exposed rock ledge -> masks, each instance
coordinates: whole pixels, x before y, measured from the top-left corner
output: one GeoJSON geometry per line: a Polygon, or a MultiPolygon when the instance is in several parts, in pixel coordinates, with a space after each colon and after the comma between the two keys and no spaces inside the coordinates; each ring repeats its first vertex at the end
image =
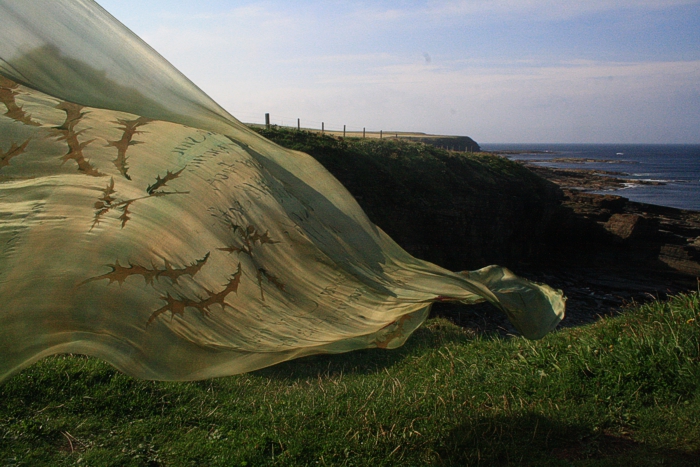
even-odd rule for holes
{"type": "MultiPolygon", "coordinates": [[[[517,273],[563,290],[567,297],[567,317],[561,325],[574,326],[591,322],[601,315],[617,313],[626,303],[643,302],[683,291],[698,290],[700,271],[700,212],[690,211],[634,202],[620,196],[587,193],[583,190],[616,189],[623,180],[585,170],[560,170],[524,164],[538,175],[557,184],[564,195],[559,211],[554,217],[545,236],[544,246],[537,256],[510,266],[517,273]]],[[[505,333],[513,332],[507,320],[493,316],[492,311],[485,308],[479,309],[459,308],[437,307],[436,314],[443,314],[465,326],[505,333]]]]}

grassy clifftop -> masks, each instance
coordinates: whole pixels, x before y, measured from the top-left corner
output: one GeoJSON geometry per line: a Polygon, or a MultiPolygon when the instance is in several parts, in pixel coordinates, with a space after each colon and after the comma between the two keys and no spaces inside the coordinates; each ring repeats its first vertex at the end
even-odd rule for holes
{"type": "Polygon", "coordinates": [[[0,458],[6,466],[71,465],[110,466],[429,466],[481,465],[566,466],[696,466],[700,450],[700,365],[700,306],[697,293],[677,297],[669,302],[629,310],[623,316],[603,319],[595,325],[552,333],[540,341],[480,336],[442,320],[430,320],[399,350],[378,349],[300,359],[252,373],[198,382],[176,383],[141,381],[125,376],[100,360],[75,356],[51,356],[16,375],[0,387],[0,458]]]}
{"type": "MultiPolygon", "coordinates": [[[[127,377],[98,359],[64,355],[47,358],[13,376],[0,389],[0,465],[209,466],[377,466],[528,465],[532,466],[697,465],[700,443],[700,297],[692,292],[664,302],[626,308],[620,316],[603,318],[593,325],[560,330],[538,341],[476,332],[437,318],[428,321],[398,350],[371,349],[339,355],[323,355],[294,360],[252,373],[198,382],[175,383],[143,381],[127,377]]],[[[388,213],[393,209],[415,209],[407,223],[445,216],[444,228],[457,218],[449,211],[464,207],[484,210],[484,219],[438,235],[489,231],[489,224],[521,223],[510,231],[522,231],[531,212],[514,212],[530,203],[543,216],[550,201],[551,186],[507,160],[480,155],[468,156],[443,152],[409,143],[348,141],[272,130],[274,140],[316,156],[351,188],[375,219],[395,229],[402,225],[388,213]],[[500,219],[492,213],[501,207],[517,217],[500,219]]]]}
{"type": "Polygon", "coordinates": [[[430,145],[398,139],[382,139],[339,138],[310,132],[273,127],[255,129],[262,135],[282,146],[308,153],[328,169],[354,196],[373,222],[379,226],[413,255],[451,269],[474,269],[492,263],[509,264],[539,254],[541,240],[559,205],[560,193],[555,186],[519,165],[504,158],[482,153],[451,152],[430,145]]]}

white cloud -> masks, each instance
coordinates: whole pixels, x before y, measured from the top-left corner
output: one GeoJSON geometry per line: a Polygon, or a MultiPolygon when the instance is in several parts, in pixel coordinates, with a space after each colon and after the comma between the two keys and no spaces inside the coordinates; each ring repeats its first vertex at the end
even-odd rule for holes
{"type": "Polygon", "coordinates": [[[469,135],[480,141],[503,142],[700,142],[700,61],[613,62],[601,60],[562,60],[544,50],[529,60],[508,58],[509,54],[501,54],[499,59],[449,59],[468,56],[471,49],[459,49],[449,55],[421,49],[405,53],[396,43],[408,41],[425,22],[460,21],[467,17],[520,18],[554,20],[610,10],[650,10],[700,2],[685,0],[581,0],[576,2],[547,0],[500,0],[444,1],[434,0],[415,7],[396,8],[394,3],[346,3],[319,13],[306,3],[294,8],[276,6],[272,3],[254,3],[235,9],[229,9],[211,17],[174,18],[140,32],[144,39],[228,110],[243,121],[261,121],[266,111],[292,125],[298,116],[304,125],[326,123],[326,127],[410,130],[469,135]],[[395,44],[374,46],[354,41],[380,34],[395,44]],[[427,62],[422,54],[429,51],[434,59],[427,62]]]}
{"type": "MultiPolygon", "coordinates": [[[[247,95],[232,93],[215,97],[235,115],[246,121],[260,121],[265,112],[271,112],[275,122],[294,125],[298,116],[304,125],[325,123],[326,128],[342,129],[343,123],[354,129],[408,130],[470,135],[479,141],[502,142],[698,142],[697,129],[700,125],[700,62],[610,63],[586,61],[571,61],[552,66],[523,66],[522,62],[492,66],[486,63],[464,67],[440,67],[409,64],[371,67],[354,73],[327,74],[307,83],[280,81],[271,87],[253,88],[247,95]]],[[[239,87],[255,85],[247,81],[239,87]]]]}
{"type": "Polygon", "coordinates": [[[457,1],[445,0],[433,0],[428,2],[419,14],[448,18],[481,14],[493,14],[519,18],[525,15],[549,20],[554,19],[568,19],[587,14],[618,10],[656,10],[685,5],[698,4],[698,0],[578,0],[574,1],[564,0],[461,0],[457,1]]]}

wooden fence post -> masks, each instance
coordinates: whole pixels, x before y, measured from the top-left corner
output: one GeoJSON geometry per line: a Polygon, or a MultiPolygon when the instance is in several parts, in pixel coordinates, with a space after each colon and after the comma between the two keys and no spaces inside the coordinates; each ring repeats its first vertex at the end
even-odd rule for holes
{"type": "Polygon", "coordinates": [[[265,113],[265,124],[267,129],[271,128],[270,127],[270,115],[269,113],[265,113]]]}
{"type": "Polygon", "coordinates": [[[322,134],[323,134],[325,130],[324,127],[324,122],[322,122],[322,134]]]}
{"type": "Polygon", "coordinates": [[[343,136],[345,139],[346,133],[346,125],[344,125],[343,130],[343,136]]]}
{"type": "Polygon", "coordinates": [[[298,118],[297,121],[297,128],[299,132],[300,130],[300,118],[298,118]]]}
{"type": "Polygon", "coordinates": [[[365,137],[365,129],[363,126],[363,140],[365,137]]]}
{"type": "Polygon", "coordinates": [[[383,130],[380,130],[380,139],[384,138],[383,137],[383,130]]]}

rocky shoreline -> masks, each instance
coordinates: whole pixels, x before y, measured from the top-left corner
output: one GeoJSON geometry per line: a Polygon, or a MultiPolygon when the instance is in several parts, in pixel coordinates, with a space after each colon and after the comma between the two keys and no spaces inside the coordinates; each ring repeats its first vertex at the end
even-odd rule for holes
{"type": "MultiPolygon", "coordinates": [[[[596,320],[601,316],[619,313],[627,303],[641,303],[681,292],[698,290],[700,271],[700,212],[632,202],[621,196],[592,194],[586,191],[614,190],[627,186],[631,182],[608,173],[582,169],[557,169],[521,162],[533,172],[557,185],[562,192],[561,209],[548,236],[548,247],[543,257],[530,263],[522,262],[514,267],[515,272],[531,279],[562,289],[567,297],[567,316],[561,325],[565,327],[583,325],[596,320]]],[[[483,332],[495,331],[506,335],[514,331],[506,320],[496,316],[487,308],[448,307],[437,307],[435,314],[444,316],[462,325],[483,332]]]]}
{"type": "MultiPolygon", "coordinates": [[[[651,185],[656,186],[665,184],[664,182],[621,178],[619,172],[587,169],[569,169],[545,167],[541,166],[535,164],[536,160],[524,162],[520,162],[533,172],[548,180],[552,181],[563,189],[591,191],[616,190],[626,188],[632,185],[651,185]]],[[[546,162],[562,162],[571,163],[570,159],[553,159],[546,162]]],[[[596,160],[592,162],[607,162],[609,161],[596,160]]]]}

